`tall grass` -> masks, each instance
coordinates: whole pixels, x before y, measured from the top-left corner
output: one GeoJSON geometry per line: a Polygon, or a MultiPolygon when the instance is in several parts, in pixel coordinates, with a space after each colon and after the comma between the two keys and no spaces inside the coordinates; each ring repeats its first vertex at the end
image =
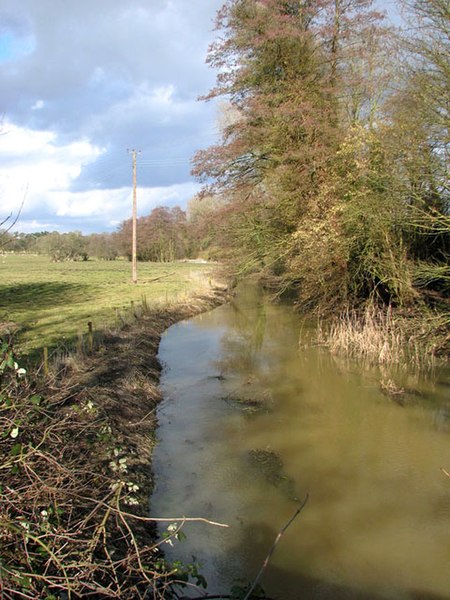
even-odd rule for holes
{"type": "Polygon", "coordinates": [[[344,355],[372,365],[376,364],[383,365],[406,364],[418,367],[429,367],[434,365],[440,352],[448,341],[444,331],[448,331],[448,318],[428,312],[413,318],[406,315],[396,315],[391,306],[382,308],[370,302],[363,311],[347,310],[328,323],[321,322],[318,329],[318,342],[328,347],[332,353],[344,355]]]}

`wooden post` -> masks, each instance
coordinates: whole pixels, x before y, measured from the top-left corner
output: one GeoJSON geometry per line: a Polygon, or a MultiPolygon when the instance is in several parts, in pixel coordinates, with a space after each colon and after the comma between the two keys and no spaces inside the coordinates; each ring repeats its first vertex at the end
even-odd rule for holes
{"type": "Polygon", "coordinates": [[[43,363],[44,375],[47,377],[49,373],[48,354],[48,347],[44,347],[43,352],[43,363]]]}
{"type": "Polygon", "coordinates": [[[92,353],[93,351],[93,325],[92,321],[89,321],[87,325],[88,325],[88,343],[89,353],[92,353]]]}

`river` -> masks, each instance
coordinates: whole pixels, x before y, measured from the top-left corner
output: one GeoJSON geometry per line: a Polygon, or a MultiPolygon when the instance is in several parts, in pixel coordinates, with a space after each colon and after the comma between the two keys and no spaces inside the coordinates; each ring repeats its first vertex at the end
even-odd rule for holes
{"type": "Polygon", "coordinates": [[[394,374],[337,358],[310,343],[311,330],[289,306],[267,302],[255,286],[243,288],[232,303],[171,327],[162,338],[159,355],[164,368],[161,383],[164,400],[159,407],[158,443],[154,453],[155,489],[151,503],[152,516],[200,516],[229,524],[228,530],[201,523],[188,523],[183,527],[188,539],[167,548],[169,555],[188,561],[195,555],[209,584],[208,593],[225,592],[236,579],[253,580],[278,533],[308,492],[309,502],[279,542],[261,581],[266,593],[279,600],[370,600],[450,600],[450,481],[440,469],[450,470],[450,369],[438,370],[428,376],[407,372],[394,374]],[[383,393],[379,382],[393,377],[408,391],[399,402],[383,393]]]}

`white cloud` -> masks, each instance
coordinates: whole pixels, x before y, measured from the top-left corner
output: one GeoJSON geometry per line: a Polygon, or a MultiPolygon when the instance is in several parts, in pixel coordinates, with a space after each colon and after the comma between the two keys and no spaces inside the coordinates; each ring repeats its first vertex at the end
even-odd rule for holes
{"type": "Polygon", "coordinates": [[[49,131],[35,131],[28,129],[19,127],[9,123],[3,123],[3,134],[0,138],[0,160],[4,161],[16,156],[24,157],[32,154],[37,151],[41,152],[45,147],[50,145],[55,139],[55,134],[49,131]]]}
{"type": "Polygon", "coordinates": [[[66,145],[56,145],[56,134],[46,131],[35,131],[5,123],[5,134],[0,137],[0,182],[1,208],[2,214],[17,211],[20,206],[25,195],[26,199],[23,211],[24,215],[46,205],[49,209],[52,204],[52,194],[56,191],[65,191],[69,189],[72,182],[79,174],[83,165],[94,160],[102,153],[101,149],[84,140],[70,143],[66,145]]]}
{"type": "MultiPolygon", "coordinates": [[[[51,201],[57,216],[66,217],[86,218],[98,216],[103,216],[109,224],[116,224],[131,216],[132,198],[132,188],[120,188],[111,190],[94,190],[73,193],[67,192],[54,192],[51,196],[51,201]]],[[[198,191],[198,185],[192,182],[177,184],[173,186],[137,189],[138,216],[147,214],[155,207],[163,205],[173,206],[183,204],[198,191]]]]}
{"type": "Polygon", "coordinates": [[[20,220],[14,228],[15,231],[31,233],[45,231],[52,231],[56,229],[55,223],[49,222],[40,221],[33,219],[26,222],[24,225],[20,220]]]}

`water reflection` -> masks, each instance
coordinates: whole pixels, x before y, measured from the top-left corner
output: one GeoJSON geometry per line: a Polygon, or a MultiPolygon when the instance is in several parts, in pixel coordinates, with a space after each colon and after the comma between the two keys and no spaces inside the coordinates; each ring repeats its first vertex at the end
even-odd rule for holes
{"type": "Polygon", "coordinates": [[[236,577],[254,578],[278,531],[296,508],[292,498],[310,492],[308,507],[280,542],[262,583],[274,598],[286,599],[450,599],[450,482],[439,469],[450,466],[448,371],[436,372],[434,380],[407,373],[386,374],[333,358],[320,349],[298,345],[302,323],[289,307],[269,305],[253,287],[229,305],[170,329],[163,340],[159,355],[166,366],[162,383],[165,399],[160,411],[160,443],[155,454],[157,485],[152,504],[153,515],[181,514],[206,517],[230,523],[230,530],[217,530],[202,524],[187,527],[188,541],[175,551],[189,561],[193,553],[203,562],[212,593],[225,590],[236,577]],[[415,392],[402,407],[381,392],[380,379],[389,375],[415,392]],[[259,451],[263,457],[279,456],[279,475],[268,478],[266,465],[250,458],[259,451]],[[248,399],[264,400],[264,410],[249,410],[248,399]]]}

